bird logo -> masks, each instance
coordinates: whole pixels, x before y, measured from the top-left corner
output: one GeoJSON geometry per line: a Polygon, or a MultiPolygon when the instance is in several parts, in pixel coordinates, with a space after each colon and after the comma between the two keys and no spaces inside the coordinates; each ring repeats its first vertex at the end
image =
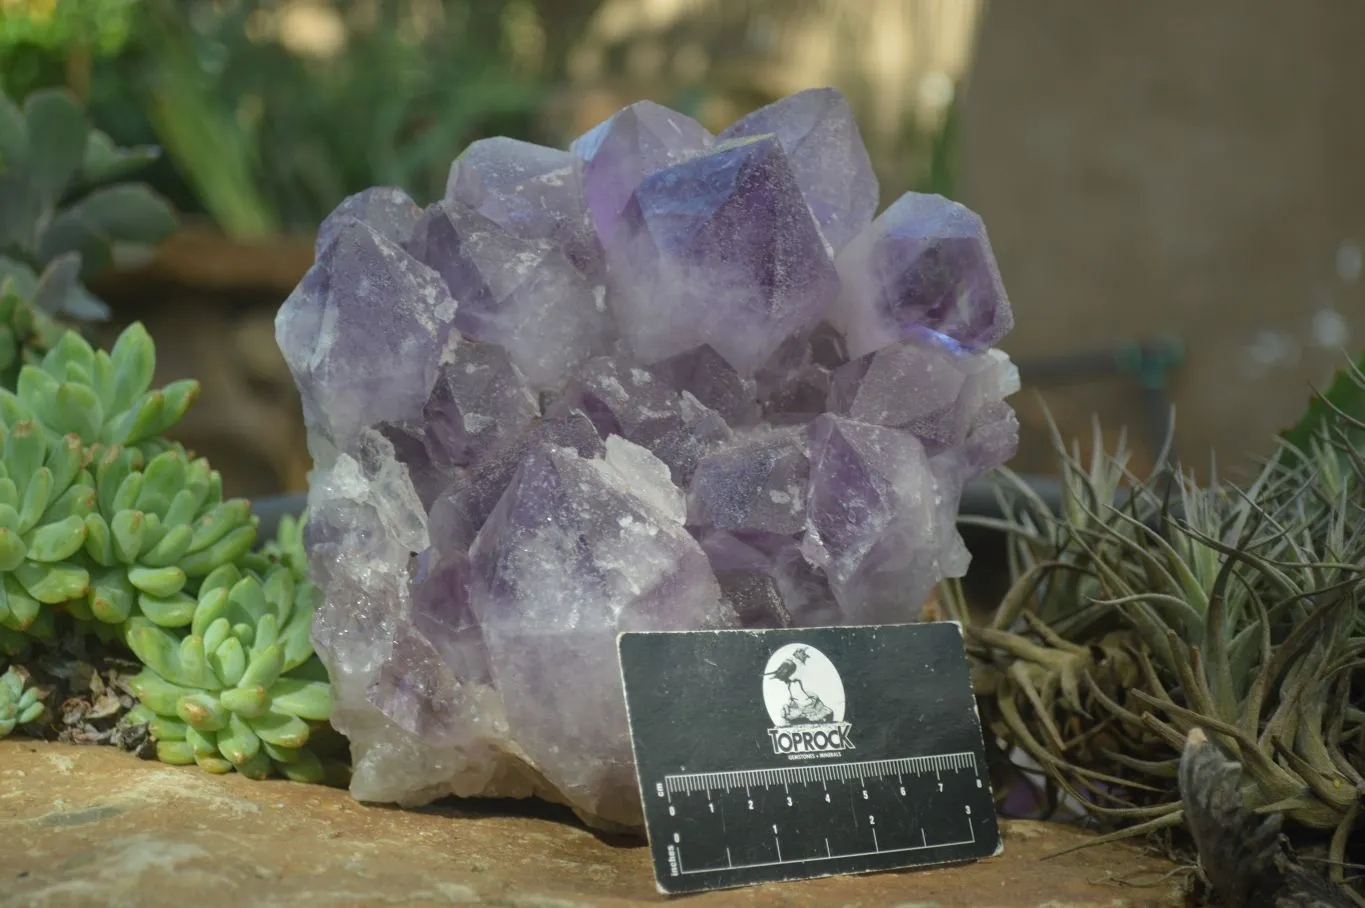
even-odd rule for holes
{"type": "Polygon", "coordinates": [[[782,726],[836,722],[842,717],[843,695],[842,685],[833,666],[823,654],[806,645],[790,645],[773,654],[764,672],[765,686],[765,702],[775,723],[782,726]],[[838,704],[838,718],[835,708],[826,702],[822,695],[833,695],[838,704]]]}
{"type": "Polygon", "coordinates": [[[765,708],[772,722],[768,732],[774,754],[792,759],[805,759],[813,755],[838,756],[855,748],[850,736],[851,724],[845,721],[845,690],[840,674],[829,658],[817,648],[803,643],[790,643],[779,647],[769,655],[762,677],[762,693],[765,708]]]}
{"type": "Polygon", "coordinates": [[[810,697],[799,678],[795,677],[800,668],[808,662],[810,658],[808,648],[800,647],[795,650],[790,657],[781,661],[776,669],[765,673],[765,677],[771,677],[785,684],[787,688],[790,703],[797,703],[792,690],[793,685],[800,687],[803,697],[810,697]]]}

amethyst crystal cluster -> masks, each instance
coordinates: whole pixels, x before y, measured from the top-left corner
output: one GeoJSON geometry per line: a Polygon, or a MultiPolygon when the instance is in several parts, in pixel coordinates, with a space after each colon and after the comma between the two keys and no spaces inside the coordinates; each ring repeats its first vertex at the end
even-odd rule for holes
{"type": "Polygon", "coordinates": [[[423,210],[398,189],[371,189],[346,200],[321,226],[315,264],[278,314],[277,336],[301,393],[314,460],[307,547],[325,598],[313,633],[335,684],[334,722],[352,741],[356,797],[414,805],[445,795],[539,795],[565,802],[596,826],[637,828],[641,818],[614,649],[618,631],[911,622],[940,578],[963,575],[969,558],[953,526],[964,482],[1012,456],[1018,425],[1004,400],[1018,385],[1010,360],[992,347],[1012,326],[1011,310],[980,218],[938,195],[905,194],[875,218],[879,188],[847,102],[833,89],[804,91],[751,114],[716,136],[688,117],[645,101],[625,108],[562,151],[498,137],[473,143],[452,165],[445,197],[423,210]]]}

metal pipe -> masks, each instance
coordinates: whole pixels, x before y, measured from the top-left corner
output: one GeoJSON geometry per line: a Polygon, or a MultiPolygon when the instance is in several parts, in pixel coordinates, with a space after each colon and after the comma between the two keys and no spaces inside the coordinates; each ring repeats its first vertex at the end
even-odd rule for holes
{"type": "Polygon", "coordinates": [[[1169,336],[1162,336],[1147,340],[1122,343],[1111,348],[1017,361],[1021,380],[1026,385],[1066,384],[1071,380],[1099,375],[1129,375],[1136,378],[1142,398],[1148,441],[1157,452],[1165,448],[1167,462],[1177,462],[1179,458],[1172,439],[1173,421],[1169,391],[1169,374],[1185,361],[1185,347],[1180,338],[1169,336]]]}

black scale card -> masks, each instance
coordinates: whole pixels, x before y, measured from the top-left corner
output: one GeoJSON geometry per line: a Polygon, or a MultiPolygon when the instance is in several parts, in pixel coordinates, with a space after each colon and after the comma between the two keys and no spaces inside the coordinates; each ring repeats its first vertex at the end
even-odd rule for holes
{"type": "Polygon", "coordinates": [[[671,894],[780,881],[966,861],[999,854],[1002,848],[961,630],[954,622],[909,625],[744,631],[625,633],[619,637],[619,654],[648,834],[660,891],[671,894]]]}

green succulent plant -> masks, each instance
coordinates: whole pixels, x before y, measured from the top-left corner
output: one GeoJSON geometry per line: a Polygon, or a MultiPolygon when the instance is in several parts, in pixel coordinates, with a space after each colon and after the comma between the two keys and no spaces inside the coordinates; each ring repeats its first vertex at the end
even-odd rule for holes
{"type": "Polygon", "coordinates": [[[138,614],[165,628],[190,625],[200,581],[218,568],[241,560],[256,543],[256,520],[246,499],[223,500],[220,475],[204,460],[164,440],[159,433],[174,424],[197,395],[197,383],[180,382],[161,390],[147,391],[155,361],[155,347],[140,324],[125,330],[110,354],[94,350],[76,334],[68,333],[44,358],[41,366],[24,366],[16,393],[0,391],[0,628],[51,640],[57,607],[84,622],[115,626],[138,614]]]}
{"type": "Polygon", "coordinates": [[[263,575],[228,564],[214,571],[203,583],[187,635],[180,637],[145,618],[132,618],[125,627],[125,641],[147,669],[129,682],[140,701],[128,721],[148,723],[161,761],[176,764],[196,763],[209,772],[238,771],[252,778],[264,778],[276,772],[291,780],[321,782],[326,775],[323,761],[308,745],[314,724],[330,718],[331,696],[326,672],[314,653],[309,631],[318,591],[285,564],[274,564],[263,575]]]}
{"type": "Polygon", "coordinates": [[[91,129],[77,99],[70,91],[63,88],[41,90],[28,95],[21,107],[0,93],[0,195],[7,203],[0,208],[0,251],[37,272],[67,253],[79,254],[78,277],[87,278],[117,262],[144,257],[176,228],[175,214],[167,201],[144,184],[112,182],[154,161],[160,152],[151,146],[120,150],[102,131],[91,129]]]}
{"type": "Polygon", "coordinates": [[[85,444],[119,445],[137,449],[150,456],[172,447],[161,436],[180,421],[201,392],[199,382],[189,379],[177,381],[157,390],[150,387],[156,364],[155,344],[140,322],[123,330],[110,352],[96,349],[76,332],[67,331],[38,362],[20,368],[14,393],[0,388],[0,414],[6,422],[33,421],[58,436],[74,433],[85,444]]]}
{"type": "MultiPolygon", "coordinates": [[[[145,668],[129,683],[140,703],[122,721],[148,725],[161,761],[262,778],[276,774],[298,781],[323,782],[345,777],[335,758],[340,742],[325,723],[331,712],[330,684],[309,636],[319,593],[307,577],[302,538],[304,519],[283,518],[275,538],[255,552],[258,521],[246,499],[223,500],[220,474],[164,435],[197,399],[199,384],[186,380],[152,390],[156,348],[143,326],[126,328],[109,352],[95,349],[74,331],[60,329],[45,352],[23,351],[12,390],[0,388],[0,654],[20,655],[35,642],[56,643],[60,633],[89,631],[127,645],[145,668]]],[[[14,670],[0,680],[0,736],[40,716],[44,705],[14,670]]]]}
{"type": "Polygon", "coordinates": [[[61,53],[78,46],[87,46],[95,53],[103,55],[118,51],[125,45],[134,29],[134,16],[139,0],[47,0],[47,2],[6,4],[5,15],[0,20],[0,49],[12,53],[18,45],[30,45],[54,53],[61,53]]]}
{"type": "Polygon", "coordinates": [[[31,422],[10,426],[5,436],[5,477],[0,480],[0,564],[5,602],[0,607],[0,625],[44,639],[52,635],[52,614],[41,605],[60,606],[80,620],[119,624],[137,613],[166,628],[190,625],[197,602],[186,590],[215,569],[239,560],[255,544],[256,522],[245,499],[222,500],[220,475],[202,458],[188,459],[180,449],[170,449],[145,462],[138,450],[96,445],[86,450],[74,434],[51,444],[31,422]]]}
{"type": "Polygon", "coordinates": [[[256,552],[244,559],[246,565],[263,573],[270,564],[280,564],[289,568],[297,580],[306,580],[308,575],[306,553],[303,540],[304,529],[306,524],[306,514],[296,518],[290,514],[281,515],[275,538],[269,540],[256,552]]]}
{"type": "Polygon", "coordinates": [[[89,292],[83,282],[116,263],[134,264],[143,260],[176,228],[176,217],[169,203],[145,184],[113,182],[155,160],[160,152],[152,147],[120,149],[104,133],[90,128],[75,96],[66,89],[46,89],[29,94],[21,108],[0,91],[0,297],[28,301],[5,306],[0,319],[0,381],[11,375],[14,360],[7,363],[7,350],[42,352],[59,338],[64,322],[75,325],[106,320],[108,307],[89,292]]]}
{"type": "Polygon", "coordinates": [[[26,676],[13,666],[0,677],[0,738],[4,738],[13,732],[16,727],[38,721],[42,718],[46,710],[37,688],[29,686],[26,676]]]}
{"type": "Polygon", "coordinates": [[[0,388],[12,389],[16,387],[19,370],[25,363],[37,363],[46,352],[52,348],[69,329],[67,325],[49,315],[45,309],[20,293],[12,279],[0,280],[0,388]]]}

